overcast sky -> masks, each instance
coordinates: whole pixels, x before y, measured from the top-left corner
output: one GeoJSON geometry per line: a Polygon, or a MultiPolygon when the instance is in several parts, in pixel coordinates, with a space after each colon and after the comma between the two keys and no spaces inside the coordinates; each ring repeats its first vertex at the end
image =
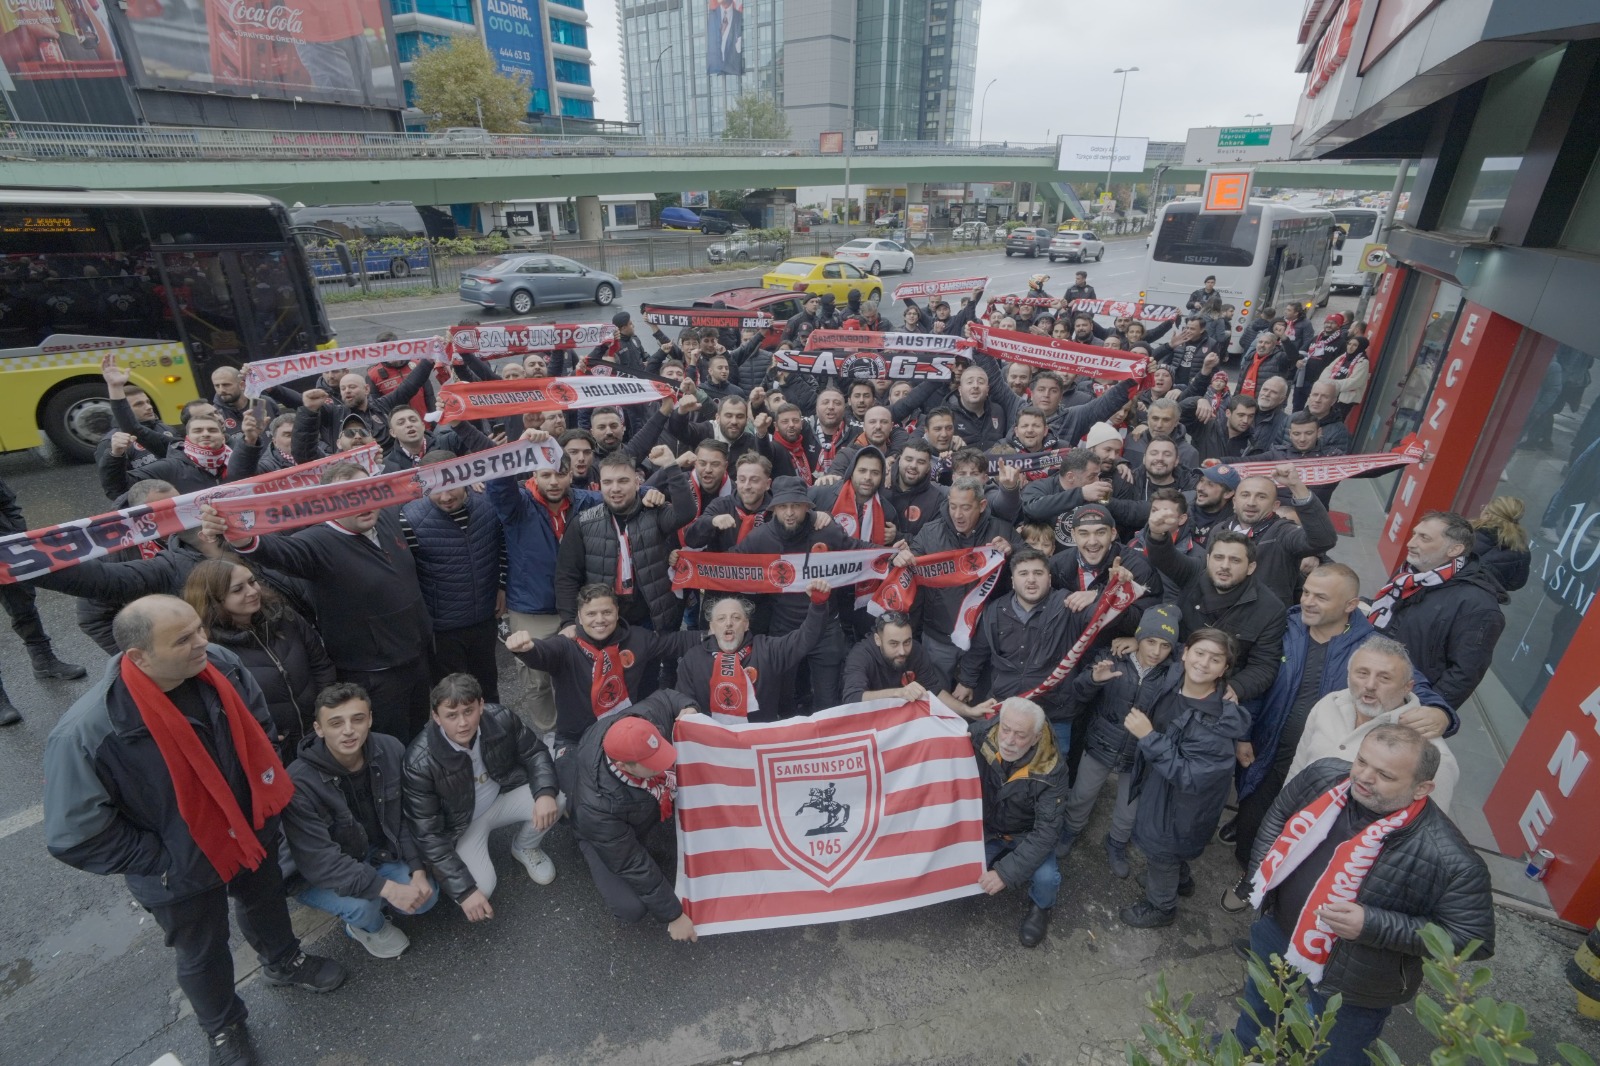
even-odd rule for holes
{"type": "MultiPolygon", "coordinates": [[[[1305,76],[1292,71],[1298,54],[1294,38],[1303,4],[1292,0],[1222,0],[1206,5],[1187,0],[1123,0],[1106,6],[1058,0],[983,0],[977,63],[977,96],[992,79],[982,129],[984,141],[1045,142],[1064,132],[1104,136],[1112,131],[1121,77],[1110,72],[1117,67],[1139,66],[1139,71],[1128,75],[1121,130],[1156,140],[1183,140],[1189,127],[1245,124],[1248,112],[1266,114],[1252,122],[1287,123],[1292,121],[1305,76]]],[[[588,0],[598,117],[622,119],[626,111],[615,0],[588,0]]],[[[973,137],[979,134],[980,101],[974,100],[973,137]]]]}

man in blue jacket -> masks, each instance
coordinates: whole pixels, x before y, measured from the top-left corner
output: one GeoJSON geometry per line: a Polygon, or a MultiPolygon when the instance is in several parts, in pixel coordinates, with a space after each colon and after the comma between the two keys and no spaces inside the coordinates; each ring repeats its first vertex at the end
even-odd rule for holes
{"type": "MultiPolygon", "coordinates": [[[[1236,859],[1247,868],[1259,825],[1282,788],[1311,707],[1326,694],[1346,687],[1349,657],[1375,631],[1358,607],[1360,591],[1358,574],[1342,563],[1323,564],[1307,576],[1298,606],[1288,611],[1281,669],[1254,716],[1250,740],[1239,745],[1236,779],[1240,810],[1236,821],[1222,830],[1222,838],[1235,844],[1236,859]]],[[[1401,721],[1429,738],[1454,734],[1460,723],[1453,710],[1420,673],[1414,670],[1415,692],[1423,706],[1401,721]]],[[[1224,909],[1243,910],[1236,894],[1224,893],[1224,909]]]]}

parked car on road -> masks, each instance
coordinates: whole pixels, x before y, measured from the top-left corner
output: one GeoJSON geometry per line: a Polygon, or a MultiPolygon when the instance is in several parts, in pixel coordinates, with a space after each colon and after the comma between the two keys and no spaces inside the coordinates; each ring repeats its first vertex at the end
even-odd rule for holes
{"type": "Polygon", "coordinates": [[[991,239],[992,233],[989,227],[980,221],[973,220],[961,223],[953,228],[951,232],[951,240],[959,242],[985,242],[991,239]]]}
{"type": "Polygon", "coordinates": [[[530,250],[542,247],[545,241],[537,232],[526,226],[504,226],[493,229],[488,236],[506,239],[513,250],[530,250]]]}
{"type": "Polygon", "coordinates": [[[880,278],[866,273],[851,263],[820,256],[789,258],[762,277],[762,287],[773,290],[789,290],[808,293],[832,293],[838,303],[845,303],[851,288],[859,289],[864,300],[879,300],[883,293],[883,284],[880,278]]]}
{"type": "Polygon", "coordinates": [[[907,274],[911,273],[914,266],[914,257],[912,252],[896,241],[878,238],[859,238],[848,241],[836,250],[835,258],[861,264],[868,274],[880,274],[886,266],[907,274]]]}
{"type": "Polygon", "coordinates": [[[710,244],[706,250],[708,261],[714,264],[730,262],[747,262],[753,260],[779,260],[785,257],[787,251],[786,244],[782,239],[759,239],[747,233],[735,233],[725,240],[710,244]]]}
{"type": "Polygon", "coordinates": [[[1051,240],[1047,253],[1049,260],[1053,263],[1060,259],[1078,262],[1085,262],[1091,259],[1098,261],[1103,259],[1105,250],[1104,245],[1094,232],[1087,230],[1059,230],[1051,240]]]}
{"type": "Polygon", "coordinates": [[[898,227],[902,224],[901,217],[898,212],[892,212],[879,216],[874,220],[873,225],[879,227],[898,227]]]}
{"type": "Polygon", "coordinates": [[[734,212],[715,208],[707,208],[700,211],[700,229],[703,234],[727,234],[739,229],[748,229],[750,224],[734,212]]]}
{"type": "Polygon", "coordinates": [[[573,260],[558,255],[503,255],[486,261],[463,272],[458,292],[460,299],[492,310],[507,309],[518,315],[527,315],[536,307],[593,301],[602,306],[612,304],[622,291],[620,280],[614,275],[593,269],[573,260]]]}
{"type": "Polygon", "coordinates": [[[691,208],[672,206],[664,208],[660,211],[659,220],[663,229],[699,229],[701,225],[700,215],[691,208]]]}
{"type": "Polygon", "coordinates": [[[1004,248],[1007,258],[1019,253],[1031,258],[1047,252],[1054,235],[1047,229],[1035,227],[1018,227],[1010,232],[1006,240],[1004,248]]]}
{"type": "Polygon", "coordinates": [[[781,340],[788,321],[803,310],[804,294],[788,289],[771,289],[752,287],[740,287],[714,293],[692,303],[697,307],[721,306],[746,311],[761,312],[774,316],[762,344],[767,347],[775,347],[781,340]]]}

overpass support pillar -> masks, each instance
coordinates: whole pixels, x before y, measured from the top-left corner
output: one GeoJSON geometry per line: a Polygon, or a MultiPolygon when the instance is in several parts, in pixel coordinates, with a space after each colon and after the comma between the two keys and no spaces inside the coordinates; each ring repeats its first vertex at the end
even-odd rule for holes
{"type": "Polygon", "coordinates": [[[601,202],[596,194],[576,197],[576,209],[579,240],[587,241],[598,241],[604,237],[604,226],[601,202]]]}

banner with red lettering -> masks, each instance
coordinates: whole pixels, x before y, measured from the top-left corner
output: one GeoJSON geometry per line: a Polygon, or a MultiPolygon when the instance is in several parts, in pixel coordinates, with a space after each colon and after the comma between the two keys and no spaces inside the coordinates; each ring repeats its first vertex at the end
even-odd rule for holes
{"type": "Polygon", "coordinates": [[[578,376],[570,377],[450,383],[438,391],[442,405],[438,419],[441,424],[532,412],[595,408],[676,399],[680,393],[670,382],[617,376],[578,376]]]}
{"type": "Polygon", "coordinates": [[[1333,484],[1343,480],[1397,467],[1421,462],[1425,453],[1414,433],[1403,440],[1394,450],[1389,452],[1269,461],[1259,461],[1227,464],[1230,469],[1237,472],[1241,478],[1254,477],[1272,477],[1275,471],[1284,465],[1296,468],[1306,486],[1333,484]]]}
{"type": "Polygon", "coordinates": [[[1159,322],[1178,318],[1182,311],[1174,305],[1156,305],[1135,301],[1119,301],[1107,299],[1077,299],[1070,302],[1069,309],[1074,312],[1082,312],[1098,316],[1118,318],[1135,318],[1142,321],[1159,322]]]}
{"type": "Polygon", "coordinates": [[[808,336],[805,351],[812,352],[827,350],[852,351],[864,350],[955,353],[974,346],[974,342],[953,334],[942,334],[911,332],[873,332],[858,330],[828,329],[812,331],[808,336]]]}
{"type": "Polygon", "coordinates": [[[358,371],[383,362],[429,359],[439,360],[446,355],[443,337],[430,337],[389,341],[349,347],[315,351],[245,363],[243,391],[253,397],[261,395],[266,389],[298,379],[335,370],[358,371]]]}
{"type": "Polygon", "coordinates": [[[954,354],[935,355],[922,359],[910,354],[880,355],[863,353],[854,355],[826,352],[800,352],[781,350],[772,353],[772,369],[818,376],[831,376],[852,379],[877,380],[952,380],[957,358],[954,354]]]}
{"type": "Polygon", "coordinates": [[[749,594],[803,593],[812,580],[823,579],[833,588],[852,586],[860,582],[880,580],[888,573],[895,549],[883,548],[848,551],[774,554],[717,553],[689,550],[681,550],[670,574],[674,591],[688,588],[749,594]]]}
{"type": "Polygon", "coordinates": [[[988,285],[989,277],[973,277],[969,278],[908,282],[899,283],[892,294],[891,299],[895,301],[925,297],[940,297],[959,294],[964,295],[983,290],[988,285]]]}
{"type": "Polygon", "coordinates": [[[678,896],[699,935],[840,921],[902,911],[979,893],[984,869],[982,791],[966,721],[933,696],[913,703],[887,699],[845,705],[778,722],[727,724],[700,713],[677,719],[672,740],[677,751],[678,896]]]}
{"type": "Polygon", "coordinates": [[[1049,309],[1060,303],[1060,298],[1054,297],[1041,297],[1010,295],[990,297],[987,303],[986,316],[994,311],[996,307],[1011,305],[1019,307],[1025,307],[1049,309]]]}
{"type": "Polygon", "coordinates": [[[245,497],[212,501],[212,505],[226,521],[228,539],[241,539],[261,534],[291,531],[302,527],[409,502],[434,492],[476,484],[487,480],[558,467],[562,452],[555,440],[536,442],[520,440],[492,449],[471,453],[449,462],[436,463],[383,475],[245,497]]]}
{"type": "Polygon", "coordinates": [[[867,611],[875,617],[890,611],[910,612],[919,587],[948,588],[971,585],[961,603],[955,630],[950,636],[951,643],[963,650],[970,648],[970,638],[984,604],[998,582],[1007,552],[993,547],[970,549],[958,549],[916,557],[910,567],[892,567],[867,606],[867,611]]]}
{"type": "Polygon", "coordinates": [[[467,352],[490,360],[536,352],[594,347],[615,340],[618,328],[609,323],[538,324],[519,323],[503,325],[481,324],[449,327],[449,344],[452,352],[467,352]]]}
{"type": "Polygon", "coordinates": [[[336,462],[356,462],[370,472],[381,464],[381,452],[374,444],[285,469],[175,497],[0,538],[0,584],[16,583],[148,542],[160,540],[200,525],[200,505],[224,499],[319,484],[323,469],[336,462]]]}
{"type": "Polygon", "coordinates": [[[684,307],[665,305],[643,304],[641,308],[641,315],[646,323],[658,326],[687,327],[709,327],[723,329],[745,329],[764,330],[773,324],[773,316],[765,313],[732,308],[684,307]]]}
{"type": "Polygon", "coordinates": [[[1119,381],[1131,378],[1142,381],[1148,375],[1149,363],[1148,357],[1118,350],[974,324],[971,333],[980,350],[997,358],[1067,373],[1110,381],[1119,381]]]}
{"type": "Polygon", "coordinates": [[[1084,654],[1103,630],[1149,590],[1134,581],[1113,576],[1104,589],[1083,632],[1069,649],[1060,663],[1035,687],[1021,694],[1021,698],[1034,699],[1051,691],[1065,681],[1081,660],[1084,654]]]}

